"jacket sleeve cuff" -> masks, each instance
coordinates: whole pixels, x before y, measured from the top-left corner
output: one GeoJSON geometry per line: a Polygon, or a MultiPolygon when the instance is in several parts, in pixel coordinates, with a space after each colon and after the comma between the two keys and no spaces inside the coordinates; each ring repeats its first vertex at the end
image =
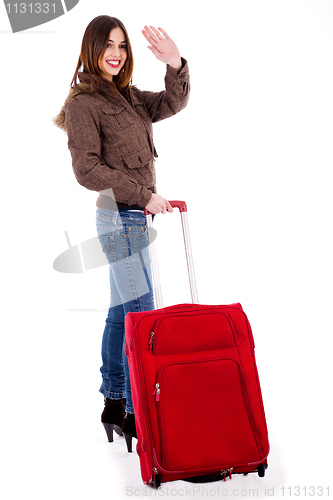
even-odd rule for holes
{"type": "Polygon", "coordinates": [[[177,108],[177,112],[184,108],[186,106],[189,95],[190,87],[190,79],[188,65],[186,60],[182,57],[182,67],[178,69],[171,68],[168,64],[165,78],[165,82],[166,90],[168,90],[180,97],[182,100],[181,107],[177,108]]]}
{"type": "Polygon", "coordinates": [[[182,65],[180,68],[176,69],[167,64],[167,74],[174,77],[179,77],[183,78],[188,76],[188,72],[189,73],[187,60],[185,58],[181,57],[182,65]]]}

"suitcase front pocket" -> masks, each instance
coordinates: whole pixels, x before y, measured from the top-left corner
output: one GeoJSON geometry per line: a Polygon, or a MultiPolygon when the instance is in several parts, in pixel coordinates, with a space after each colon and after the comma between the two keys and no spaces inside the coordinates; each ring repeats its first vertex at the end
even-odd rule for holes
{"type": "Polygon", "coordinates": [[[235,338],[233,328],[229,318],[224,314],[220,312],[197,312],[194,314],[190,312],[181,314],[170,315],[163,317],[157,321],[151,334],[149,345],[155,355],[165,355],[184,354],[192,352],[198,352],[221,349],[232,348],[236,346],[235,338]]]}
{"type": "Polygon", "coordinates": [[[184,471],[213,469],[217,470],[260,460],[262,452],[258,432],[249,400],[242,369],[237,361],[230,359],[214,359],[170,364],[161,369],[158,375],[154,393],[160,422],[161,444],[161,456],[159,460],[162,467],[169,471],[184,471]]]}

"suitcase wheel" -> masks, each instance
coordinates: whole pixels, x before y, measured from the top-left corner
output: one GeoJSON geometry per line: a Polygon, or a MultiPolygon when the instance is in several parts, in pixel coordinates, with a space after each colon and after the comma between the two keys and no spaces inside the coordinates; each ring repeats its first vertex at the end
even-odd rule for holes
{"type": "Polygon", "coordinates": [[[150,482],[156,490],[157,489],[160,487],[160,486],[162,482],[162,475],[158,474],[153,474],[152,478],[151,478],[150,482]]]}
{"type": "Polygon", "coordinates": [[[258,469],[257,467],[258,475],[259,477],[263,477],[265,476],[265,472],[268,465],[265,463],[261,463],[263,464],[259,464],[258,469]]]}

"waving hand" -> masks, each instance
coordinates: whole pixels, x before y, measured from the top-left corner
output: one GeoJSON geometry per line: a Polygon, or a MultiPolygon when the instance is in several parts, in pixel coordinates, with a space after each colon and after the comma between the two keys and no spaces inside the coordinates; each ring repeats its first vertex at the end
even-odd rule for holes
{"type": "Polygon", "coordinates": [[[165,63],[176,69],[180,68],[182,64],[180,54],[178,48],[174,42],[161,27],[157,29],[152,26],[145,26],[142,32],[145,37],[150,44],[151,45],[147,47],[155,54],[156,58],[165,63]]]}

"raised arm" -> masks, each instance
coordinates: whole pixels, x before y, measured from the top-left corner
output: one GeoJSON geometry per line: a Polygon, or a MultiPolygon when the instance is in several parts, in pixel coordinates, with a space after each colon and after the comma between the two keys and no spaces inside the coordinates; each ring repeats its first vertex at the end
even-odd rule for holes
{"type": "Polygon", "coordinates": [[[145,26],[145,28],[142,32],[145,37],[150,44],[148,47],[151,50],[158,60],[170,65],[173,69],[181,69],[182,63],[179,51],[175,43],[161,27],[157,29],[152,26],[145,26]]]}
{"type": "Polygon", "coordinates": [[[165,79],[165,90],[158,92],[143,91],[133,90],[139,92],[153,122],[157,122],[174,115],[186,107],[189,98],[190,86],[190,82],[188,66],[186,60],[180,56],[177,46],[164,30],[146,26],[142,32],[146,38],[151,44],[148,48],[156,55],[157,59],[167,64],[167,69],[165,79]]]}

